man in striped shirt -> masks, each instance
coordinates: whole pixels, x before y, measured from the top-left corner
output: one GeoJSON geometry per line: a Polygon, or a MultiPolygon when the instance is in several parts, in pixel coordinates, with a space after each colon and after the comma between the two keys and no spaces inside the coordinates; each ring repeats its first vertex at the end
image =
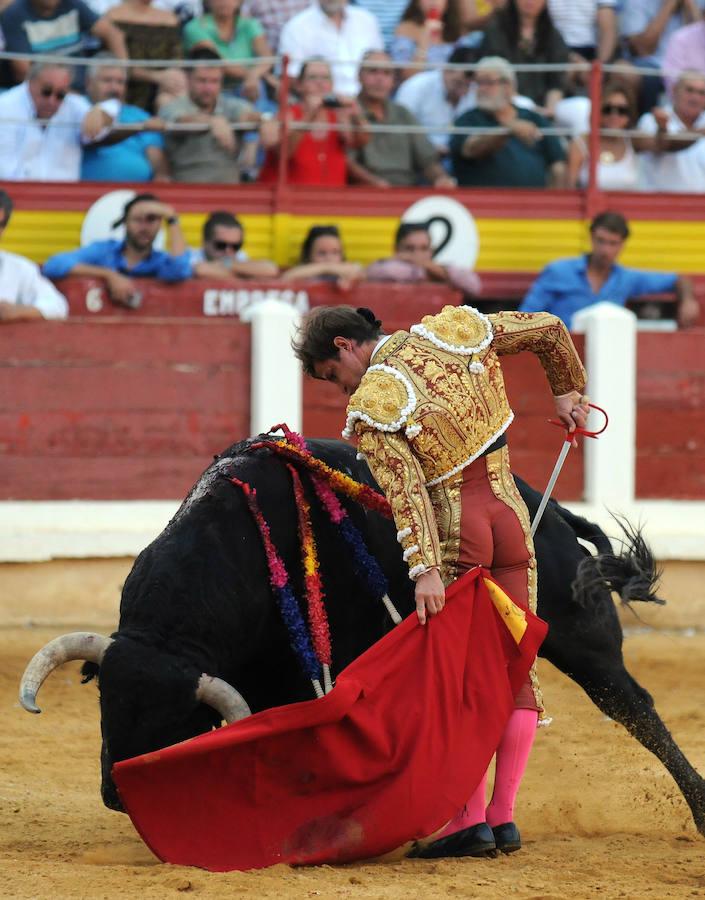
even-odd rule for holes
{"type": "Polygon", "coordinates": [[[616,51],[618,36],[618,26],[616,10],[618,0],[548,0],[548,7],[553,23],[560,33],[569,49],[573,52],[588,60],[598,59],[606,63],[612,59],[616,51]]]}
{"type": "Polygon", "coordinates": [[[245,0],[241,12],[242,16],[256,19],[263,26],[269,47],[275,50],[279,45],[280,33],[284,25],[297,14],[305,9],[311,4],[311,0],[245,0]]]}
{"type": "Polygon", "coordinates": [[[388,47],[403,13],[408,5],[408,0],[354,0],[355,4],[365,9],[374,15],[378,20],[385,47],[388,47]]]}

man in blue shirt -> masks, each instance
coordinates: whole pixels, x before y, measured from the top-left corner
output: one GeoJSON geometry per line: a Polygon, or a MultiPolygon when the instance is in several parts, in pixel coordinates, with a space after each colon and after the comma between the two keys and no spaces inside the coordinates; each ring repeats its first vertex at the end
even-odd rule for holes
{"type": "Polygon", "coordinates": [[[164,151],[164,141],[161,133],[165,123],[160,119],[152,117],[142,109],[125,103],[127,80],[127,69],[118,65],[101,53],[95,56],[104,58],[103,64],[90,68],[86,78],[86,91],[91,102],[95,104],[108,100],[120,101],[120,109],[111,131],[111,136],[120,136],[120,124],[139,124],[139,131],[123,131],[127,136],[115,143],[84,147],[81,171],[81,180],[86,181],[144,182],[154,180],[168,180],[168,168],[164,151]]]}
{"type": "Polygon", "coordinates": [[[671,273],[663,273],[630,269],[620,265],[616,261],[629,235],[628,223],[620,213],[604,212],[594,218],[590,227],[592,252],[576,258],[558,260],[546,266],[531,287],[519,308],[523,312],[545,311],[558,315],[570,329],[574,314],[585,307],[605,301],[623,305],[632,297],[652,293],[677,292],[677,317],[679,325],[686,327],[695,323],[699,316],[699,305],[694,296],[690,279],[671,273]]]}
{"type": "Polygon", "coordinates": [[[140,305],[135,299],[136,291],[132,278],[153,277],[169,282],[182,281],[192,276],[192,265],[177,215],[172,207],[159,201],[154,194],[138,194],[126,204],[121,218],[113,226],[125,225],[125,237],[123,241],[113,240],[97,241],[73,251],[56,254],[48,259],[43,268],[44,273],[48,278],[57,279],[71,275],[104,278],[110,298],[117,304],[131,306],[140,305]],[[162,225],[162,220],[166,221],[171,252],[155,250],[153,245],[162,225]]]}

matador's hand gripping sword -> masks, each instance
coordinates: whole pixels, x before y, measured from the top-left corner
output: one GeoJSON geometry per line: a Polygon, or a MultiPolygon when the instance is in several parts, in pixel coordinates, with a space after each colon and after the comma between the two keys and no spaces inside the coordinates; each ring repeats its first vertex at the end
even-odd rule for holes
{"type": "MultiPolygon", "coordinates": [[[[576,428],[572,431],[567,431],[564,442],[555,465],[540,503],[531,525],[530,532],[532,539],[537,529],[565,460],[570,449],[574,438],[579,435],[590,438],[596,438],[606,430],[609,421],[606,411],[595,404],[587,403],[589,407],[598,411],[604,416],[604,423],[600,429],[592,431],[585,428],[576,428]]],[[[565,423],[557,419],[549,419],[550,424],[566,428],[565,423]]]]}

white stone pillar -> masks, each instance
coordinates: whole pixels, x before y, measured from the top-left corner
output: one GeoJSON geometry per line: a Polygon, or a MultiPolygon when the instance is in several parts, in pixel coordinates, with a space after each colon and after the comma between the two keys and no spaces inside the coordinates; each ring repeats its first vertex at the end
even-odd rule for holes
{"type": "MultiPolygon", "coordinates": [[[[585,365],[588,375],[587,393],[592,401],[605,409],[609,417],[609,425],[606,431],[596,439],[585,438],[585,501],[603,504],[615,509],[628,507],[634,500],[635,491],[636,427],[636,315],[615,303],[601,302],[580,311],[573,319],[573,331],[586,333],[585,365]]],[[[588,422],[588,428],[594,430],[600,427],[603,417],[593,411],[588,422]]]]}
{"type": "Polygon", "coordinates": [[[250,425],[252,434],[260,433],[279,423],[286,423],[293,431],[302,431],[302,369],[291,348],[291,341],[300,318],[298,313],[291,305],[272,299],[265,299],[254,307],[250,315],[251,323],[251,408],[250,425]]]}

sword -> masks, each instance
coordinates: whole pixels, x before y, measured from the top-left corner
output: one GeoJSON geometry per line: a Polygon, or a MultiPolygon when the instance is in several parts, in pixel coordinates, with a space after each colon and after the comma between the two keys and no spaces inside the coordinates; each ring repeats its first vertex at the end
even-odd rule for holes
{"type": "MultiPolygon", "coordinates": [[[[572,431],[567,431],[564,441],[538,508],[531,525],[530,534],[533,539],[566,458],[571,447],[573,439],[579,435],[595,439],[606,430],[609,421],[606,411],[595,404],[587,403],[589,407],[598,411],[604,416],[604,423],[601,428],[593,431],[583,428],[577,428],[572,431]]],[[[565,423],[559,420],[549,419],[550,424],[566,428],[565,423]]]]}

